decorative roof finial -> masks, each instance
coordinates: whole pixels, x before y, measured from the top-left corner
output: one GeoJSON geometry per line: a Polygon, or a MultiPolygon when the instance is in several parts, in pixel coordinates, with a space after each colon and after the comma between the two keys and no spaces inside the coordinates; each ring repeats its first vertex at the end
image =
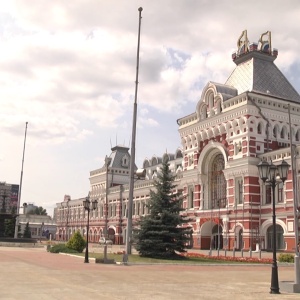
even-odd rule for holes
{"type": "Polygon", "coordinates": [[[271,44],[271,33],[272,32],[268,31],[262,34],[261,34],[260,38],[258,42],[258,50],[263,52],[267,52],[267,53],[271,54],[272,49],[271,44]]]}
{"type": "Polygon", "coordinates": [[[247,35],[247,30],[244,30],[240,36],[237,43],[238,51],[237,49],[237,54],[240,55],[249,52],[249,41],[247,35]]]}

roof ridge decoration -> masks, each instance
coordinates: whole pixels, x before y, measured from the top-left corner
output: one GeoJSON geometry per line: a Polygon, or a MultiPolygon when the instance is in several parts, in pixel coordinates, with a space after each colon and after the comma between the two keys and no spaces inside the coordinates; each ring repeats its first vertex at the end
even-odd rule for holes
{"type": "Polygon", "coordinates": [[[232,59],[237,65],[245,59],[239,59],[245,56],[246,56],[246,60],[248,58],[247,54],[256,52],[256,54],[265,54],[265,60],[267,55],[269,60],[273,61],[277,58],[278,54],[278,50],[274,48],[275,49],[272,49],[271,36],[271,31],[267,31],[261,34],[258,43],[250,43],[248,38],[247,31],[248,30],[244,30],[240,36],[237,42],[237,51],[232,54],[232,59]]]}
{"type": "Polygon", "coordinates": [[[271,53],[272,48],[271,45],[271,33],[272,32],[268,31],[262,34],[261,34],[260,38],[258,42],[258,50],[261,51],[265,52],[269,52],[270,55],[271,53]],[[267,40],[264,39],[265,35],[267,38],[267,40]]]}
{"type": "Polygon", "coordinates": [[[236,67],[226,81],[224,84],[236,88],[239,94],[247,91],[260,93],[281,98],[290,101],[300,102],[300,95],[284,75],[273,62],[278,57],[278,49],[272,48],[271,31],[267,31],[261,34],[258,43],[250,43],[247,34],[247,30],[244,30],[237,41],[237,51],[232,54],[232,58],[236,66],[236,67]]]}
{"type": "Polygon", "coordinates": [[[237,52],[238,56],[245,53],[249,52],[249,41],[247,35],[247,30],[244,30],[240,36],[237,42],[237,48],[238,46],[237,52]]]}

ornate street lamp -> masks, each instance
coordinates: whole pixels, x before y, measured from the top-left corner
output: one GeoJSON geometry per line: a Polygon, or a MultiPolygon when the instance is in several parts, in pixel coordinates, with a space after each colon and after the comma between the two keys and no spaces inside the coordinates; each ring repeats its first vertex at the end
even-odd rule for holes
{"type": "Polygon", "coordinates": [[[97,200],[95,200],[91,202],[89,196],[87,196],[83,202],[84,209],[87,210],[88,214],[87,219],[87,228],[86,241],[85,258],[84,263],[89,263],[88,245],[89,241],[88,232],[89,234],[89,217],[91,208],[93,210],[95,210],[97,208],[97,204],[98,204],[97,200]]]}
{"type": "Polygon", "coordinates": [[[285,161],[283,160],[280,165],[274,165],[273,162],[269,163],[265,161],[261,161],[258,165],[259,174],[262,181],[266,184],[270,185],[272,189],[272,203],[273,217],[272,215],[273,221],[273,258],[272,267],[271,282],[270,293],[275,294],[279,294],[278,269],[276,255],[276,225],[275,202],[275,189],[278,183],[282,182],[283,184],[287,177],[290,165],[285,161]]]}

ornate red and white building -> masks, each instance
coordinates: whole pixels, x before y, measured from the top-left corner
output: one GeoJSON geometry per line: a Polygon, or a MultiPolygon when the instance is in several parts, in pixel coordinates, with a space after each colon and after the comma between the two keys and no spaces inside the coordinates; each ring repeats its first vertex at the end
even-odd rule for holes
{"type": "MultiPolygon", "coordinates": [[[[181,142],[181,149],[177,149],[175,154],[166,153],[161,157],[145,159],[142,167],[146,169],[146,180],[138,180],[134,185],[133,220],[147,213],[146,204],[156,175],[163,160],[168,160],[172,171],[177,174],[176,182],[184,197],[184,214],[192,220],[189,225],[193,230],[190,246],[203,249],[217,248],[224,249],[272,249],[272,197],[271,188],[260,180],[257,165],[263,159],[278,165],[283,159],[291,165],[290,133],[296,154],[300,148],[300,96],[274,63],[279,52],[271,47],[271,32],[262,34],[257,44],[250,44],[245,30],[238,41],[238,49],[232,56],[233,62],[237,65],[224,84],[209,82],[204,87],[194,112],[177,120],[181,142]]],[[[107,232],[109,237],[117,244],[123,244],[126,236],[127,214],[129,187],[129,174],[130,156],[128,147],[115,146],[102,168],[90,172],[90,198],[98,200],[98,209],[91,211],[89,236],[91,242],[97,242],[100,236],[107,232]]],[[[281,250],[292,250],[295,246],[295,229],[299,230],[294,225],[294,193],[299,207],[298,192],[293,190],[293,178],[298,182],[299,158],[295,156],[295,174],[290,170],[286,182],[277,184],[275,193],[277,234],[277,248],[281,250]]],[[[66,240],[76,229],[85,234],[87,220],[81,199],[71,200],[68,196],[56,206],[57,229],[57,239],[66,240]]]]}

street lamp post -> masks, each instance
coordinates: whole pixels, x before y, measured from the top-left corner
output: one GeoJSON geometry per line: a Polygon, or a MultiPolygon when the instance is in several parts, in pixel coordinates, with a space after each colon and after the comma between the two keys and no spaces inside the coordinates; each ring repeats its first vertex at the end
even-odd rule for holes
{"type": "Polygon", "coordinates": [[[261,161],[258,165],[259,175],[262,181],[266,184],[270,185],[272,189],[272,207],[273,213],[272,217],[273,225],[272,223],[273,229],[273,256],[272,267],[271,282],[270,293],[275,294],[279,294],[278,270],[276,254],[276,223],[275,200],[275,189],[278,183],[282,182],[283,184],[287,177],[290,165],[284,160],[277,166],[272,163],[273,162],[269,163],[265,161],[261,161]]]}
{"type": "Polygon", "coordinates": [[[89,236],[88,238],[89,230],[89,217],[91,208],[93,210],[95,210],[97,207],[97,200],[91,201],[89,196],[87,196],[83,202],[84,209],[87,210],[88,214],[87,219],[87,228],[86,241],[85,258],[84,263],[89,263],[89,256],[88,252],[89,236]],[[90,205],[91,204],[93,205],[90,205]]]}

